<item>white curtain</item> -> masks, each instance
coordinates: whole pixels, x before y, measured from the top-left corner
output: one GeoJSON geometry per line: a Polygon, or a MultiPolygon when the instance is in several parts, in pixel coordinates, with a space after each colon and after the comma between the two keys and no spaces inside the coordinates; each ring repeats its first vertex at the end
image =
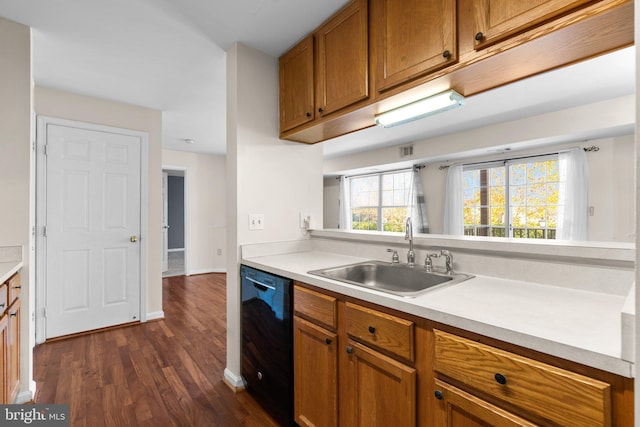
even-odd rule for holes
{"type": "Polygon", "coordinates": [[[350,193],[350,182],[348,178],[344,176],[340,177],[339,212],[339,229],[344,230],[351,230],[351,216],[350,193]]]}
{"type": "Polygon", "coordinates": [[[420,170],[421,170],[421,166],[414,166],[412,174],[408,206],[407,212],[407,216],[411,218],[414,232],[417,233],[429,233],[429,228],[424,195],[420,170]]]}
{"type": "Polygon", "coordinates": [[[444,216],[444,234],[457,235],[464,235],[463,198],[463,165],[451,165],[448,169],[446,189],[444,216]]]}
{"type": "Polygon", "coordinates": [[[575,148],[565,152],[559,153],[559,167],[560,181],[556,240],[588,240],[588,167],[586,154],[582,148],[575,148]]]}

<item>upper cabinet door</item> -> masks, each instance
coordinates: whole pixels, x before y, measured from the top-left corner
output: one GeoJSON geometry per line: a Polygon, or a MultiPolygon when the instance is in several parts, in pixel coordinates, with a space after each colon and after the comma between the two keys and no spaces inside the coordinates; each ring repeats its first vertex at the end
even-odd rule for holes
{"type": "Polygon", "coordinates": [[[457,59],[456,26],[456,0],[372,0],[372,12],[374,16],[371,22],[376,22],[376,27],[371,30],[375,32],[376,90],[381,92],[435,70],[454,63],[457,59]]]}
{"type": "Polygon", "coordinates": [[[316,32],[317,52],[317,112],[322,116],[369,98],[368,25],[368,17],[367,0],[358,0],[351,3],[325,24],[316,32]]]}
{"type": "Polygon", "coordinates": [[[280,57],[279,64],[280,94],[280,133],[308,122],[314,119],[314,81],[313,36],[310,35],[280,57]]]}
{"type": "Polygon", "coordinates": [[[592,0],[520,0],[516,1],[510,0],[474,0],[475,40],[475,48],[480,49],[500,41],[512,35],[529,29],[543,22],[554,18],[562,14],[594,1],[592,0]]]}

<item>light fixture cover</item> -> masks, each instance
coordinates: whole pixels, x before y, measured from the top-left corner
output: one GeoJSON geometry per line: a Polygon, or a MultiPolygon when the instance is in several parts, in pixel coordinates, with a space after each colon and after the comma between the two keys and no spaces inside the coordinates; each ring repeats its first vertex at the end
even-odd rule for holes
{"type": "Polygon", "coordinates": [[[452,89],[420,100],[419,100],[380,114],[376,116],[376,124],[383,127],[391,127],[406,123],[452,109],[464,105],[464,97],[452,89]]]}

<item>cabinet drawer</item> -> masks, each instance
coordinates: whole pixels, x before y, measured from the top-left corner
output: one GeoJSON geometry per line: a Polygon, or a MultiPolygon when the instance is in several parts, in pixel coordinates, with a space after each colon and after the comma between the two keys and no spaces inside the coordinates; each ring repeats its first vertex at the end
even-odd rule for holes
{"type": "Polygon", "coordinates": [[[8,300],[10,306],[20,295],[21,285],[20,274],[16,273],[6,282],[8,286],[8,300]]]}
{"type": "Polygon", "coordinates": [[[5,282],[5,284],[0,285],[0,317],[2,316],[8,307],[9,306],[8,301],[8,286],[5,282]]]}
{"type": "Polygon", "coordinates": [[[345,325],[347,334],[361,341],[397,355],[407,360],[414,361],[414,323],[410,321],[394,316],[347,302],[345,305],[345,325]]]}
{"type": "Polygon", "coordinates": [[[295,285],[294,288],[294,309],[296,313],[327,327],[334,330],[337,328],[337,313],[336,306],[337,302],[336,298],[295,285]]]}
{"type": "Polygon", "coordinates": [[[537,416],[567,427],[604,426],[611,426],[611,388],[609,384],[581,375],[441,331],[435,330],[435,367],[436,371],[480,391],[505,401],[537,416]]]}

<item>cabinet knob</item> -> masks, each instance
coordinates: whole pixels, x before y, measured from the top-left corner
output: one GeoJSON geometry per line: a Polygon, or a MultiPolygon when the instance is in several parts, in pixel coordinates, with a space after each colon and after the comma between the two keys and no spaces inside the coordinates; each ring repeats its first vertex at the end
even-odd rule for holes
{"type": "Polygon", "coordinates": [[[347,346],[346,348],[346,352],[349,354],[351,354],[353,349],[351,348],[353,347],[347,346]]]}
{"type": "Polygon", "coordinates": [[[368,331],[372,334],[374,334],[376,330],[377,329],[373,326],[369,326],[368,329],[368,331]]]}
{"type": "Polygon", "coordinates": [[[438,390],[437,389],[434,393],[434,394],[436,398],[436,399],[441,400],[442,400],[444,396],[443,395],[442,391],[438,390]]]}
{"type": "Polygon", "coordinates": [[[484,34],[482,32],[478,32],[477,34],[476,32],[475,39],[477,41],[482,41],[484,38],[484,34]]]}
{"type": "Polygon", "coordinates": [[[324,111],[323,108],[318,108],[318,112],[321,113],[325,112],[324,111]]]}
{"type": "Polygon", "coordinates": [[[445,50],[442,55],[444,55],[442,56],[446,59],[452,58],[450,57],[452,56],[450,51],[449,50],[445,50]]]}
{"type": "Polygon", "coordinates": [[[333,342],[332,341],[331,338],[326,338],[325,341],[326,344],[329,345],[333,342]]]}
{"type": "Polygon", "coordinates": [[[312,115],[310,112],[307,112],[306,115],[306,117],[310,118],[312,115]]]}
{"type": "Polygon", "coordinates": [[[503,385],[506,384],[507,381],[505,376],[499,373],[496,373],[494,376],[495,379],[498,383],[503,385]]]}

